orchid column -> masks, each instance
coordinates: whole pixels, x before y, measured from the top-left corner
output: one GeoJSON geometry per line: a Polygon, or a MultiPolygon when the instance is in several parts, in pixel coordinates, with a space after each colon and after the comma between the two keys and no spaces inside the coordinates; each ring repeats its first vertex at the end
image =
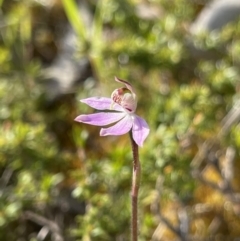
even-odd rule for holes
{"type": "Polygon", "coordinates": [[[100,136],[115,135],[122,135],[130,132],[130,137],[132,146],[133,156],[133,166],[132,189],[132,227],[131,231],[132,235],[132,241],[137,241],[138,226],[137,224],[138,220],[137,209],[138,192],[140,184],[141,169],[138,152],[138,146],[142,146],[145,140],[149,133],[149,127],[145,120],[135,114],[136,109],[137,105],[137,100],[135,92],[132,86],[128,82],[115,77],[115,80],[125,85],[125,87],[120,88],[113,91],[111,98],[101,97],[93,97],[81,100],[84,103],[95,109],[100,110],[109,110],[112,112],[100,112],[92,114],[85,115],[81,115],[75,118],[75,121],[98,126],[103,126],[113,124],[111,127],[105,128],[100,129],[100,136]]]}

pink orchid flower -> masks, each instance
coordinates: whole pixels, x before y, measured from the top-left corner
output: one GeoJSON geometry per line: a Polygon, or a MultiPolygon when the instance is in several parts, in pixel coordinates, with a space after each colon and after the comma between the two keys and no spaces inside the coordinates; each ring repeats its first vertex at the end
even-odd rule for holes
{"type": "Polygon", "coordinates": [[[115,77],[115,80],[125,85],[125,87],[114,90],[110,98],[102,97],[94,97],[83,99],[80,101],[98,110],[108,110],[111,112],[101,112],[92,114],[84,115],[80,115],[74,119],[75,121],[98,126],[105,126],[111,124],[115,124],[110,127],[106,128],[102,128],[100,131],[100,136],[115,135],[123,135],[132,130],[132,136],[137,145],[142,146],[145,140],[149,133],[149,127],[145,120],[135,114],[135,112],[137,105],[137,98],[132,86],[128,82],[115,77]]]}

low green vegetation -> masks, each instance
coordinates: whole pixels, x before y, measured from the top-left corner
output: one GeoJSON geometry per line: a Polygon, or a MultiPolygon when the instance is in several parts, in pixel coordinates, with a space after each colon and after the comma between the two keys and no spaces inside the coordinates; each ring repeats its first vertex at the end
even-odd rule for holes
{"type": "Polygon", "coordinates": [[[90,25],[86,25],[83,14],[73,0],[52,1],[52,5],[46,1],[31,0],[15,1],[2,0],[1,4],[0,47],[0,203],[0,241],[29,240],[43,240],[124,241],[130,238],[130,191],[132,160],[130,143],[127,135],[119,137],[99,137],[100,128],[77,123],[73,121],[77,115],[94,111],[78,101],[82,98],[99,95],[108,97],[117,86],[114,76],[127,80],[133,84],[138,95],[138,114],[146,119],[151,129],[150,135],[140,152],[142,167],[142,178],[139,205],[139,240],[167,240],[235,240],[240,234],[239,191],[240,156],[239,99],[240,29],[238,21],[230,23],[217,32],[193,36],[187,31],[203,6],[198,1],[180,0],[171,1],[167,0],[143,1],[128,0],[118,1],[110,0],[86,1],[92,18],[90,25]],[[91,76],[74,86],[74,90],[52,100],[46,93],[45,71],[60,51],[57,43],[62,37],[67,18],[76,32],[77,42],[74,58],[78,61],[85,59],[89,62],[91,76]]]}

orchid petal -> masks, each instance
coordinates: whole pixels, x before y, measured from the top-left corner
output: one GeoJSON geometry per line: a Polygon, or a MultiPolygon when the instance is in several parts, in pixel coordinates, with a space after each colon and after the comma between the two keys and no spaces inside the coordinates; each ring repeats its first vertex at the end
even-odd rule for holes
{"type": "Polygon", "coordinates": [[[98,126],[102,126],[114,123],[122,119],[126,114],[127,113],[121,112],[99,112],[101,113],[97,113],[85,115],[81,115],[75,118],[75,121],[84,123],[98,126]]]}
{"type": "Polygon", "coordinates": [[[134,95],[135,97],[135,92],[131,84],[124,80],[120,79],[116,77],[115,76],[115,81],[120,82],[118,83],[123,83],[126,87],[127,89],[131,91],[134,95]]]}
{"type": "Polygon", "coordinates": [[[129,132],[132,127],[133,123],[133,119],[131,115],[126,115],[125,117],[116,124],[115,125],[108,128],[102,128],[100,132],[101,137],[102,136],[113,135],[122,135],[128,132],[129,132]]]}
{"type": "Polygon", "coordinates": [[[122,111],[125,109],[118,104],[113,102],[114,101],[110,98],[102,97],[90,97],[92,98],[88,98],[80,100],[81,102],[86,104],[95,109],[100,110],[111,110],[122,111]]]}
{"type": "Polygon", "coordinates": [[[137,145],[142,146],[143,146],[143,143],[148,135],[150,130],[148,125],[145,120],[140,117],[136,115],[135,115],[133,123],[132,134],[133,132],[133,138],[137,145]]]}

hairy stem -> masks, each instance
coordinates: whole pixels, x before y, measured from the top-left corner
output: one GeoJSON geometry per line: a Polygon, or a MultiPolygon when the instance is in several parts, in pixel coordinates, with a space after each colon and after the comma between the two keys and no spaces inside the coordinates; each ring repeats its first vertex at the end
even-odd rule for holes
{"type": "Polygon", "coordinates": [[[132,146],[133,160],[133,166],[132,185],[131,196],[132,210],[131,229],[131,235],[132,241],[137,241],[138,239],[138,193],[140,185],[141,173],[141,165],[139,160],[138,147],[138,146],[133,139],[131,133],[130,135],[131,142],[132,146]]]}

